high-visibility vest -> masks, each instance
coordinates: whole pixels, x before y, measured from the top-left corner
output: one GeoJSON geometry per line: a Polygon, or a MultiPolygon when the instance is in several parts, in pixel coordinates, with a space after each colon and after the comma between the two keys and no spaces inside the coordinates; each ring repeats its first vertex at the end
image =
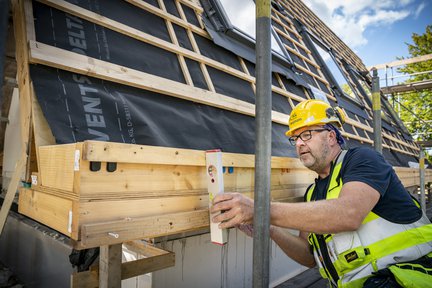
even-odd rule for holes
{"type": "MultiPolygon", "coordinates": [[[[331,285],[335,287],[361,287],[372,272],[385,268],[391,264],[411,261],[419,258],[432,251],[432,225],[424,213],[421,219],[411,224],[397,224],[384,219],[371,211],[363,221],[358,230],[333,234],[320,235],[313,233],[309,233],[309,242],[313,247],[314,258],[319,267],[320,275],[329,280],[331,285]]],[[[325,199],[337,199],[343,186],[340,172],[342,164],[346,151],[342,151],[332,169],[325,199]]],[[[315,185],[311,185],[306,194],[306,201],[313,201],[312,197],[315,185]]]]}

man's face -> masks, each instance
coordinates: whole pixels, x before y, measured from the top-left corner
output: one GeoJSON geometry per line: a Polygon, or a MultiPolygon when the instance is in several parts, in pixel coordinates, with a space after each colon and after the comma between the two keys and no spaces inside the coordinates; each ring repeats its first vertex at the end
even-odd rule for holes
{"type": "Polygon", "coordinates": [[[297,154],[300,160],[304,166],[318,173],[322,172],[328,165],[327,156],[330,152],[329,139],[329,135],[330,131],[322,126],[312,126],[300,128],[294,132],[292,137],[295,139],[295,145],[297,154]]]}

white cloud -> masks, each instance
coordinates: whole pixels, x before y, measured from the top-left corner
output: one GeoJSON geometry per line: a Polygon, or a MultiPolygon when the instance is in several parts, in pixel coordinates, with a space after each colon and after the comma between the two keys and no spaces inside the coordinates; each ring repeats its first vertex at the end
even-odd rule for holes
{"type": "Polygon", "coordinates": [[[414,14],[414,18],[417,19],[420,14],[426,6],[426,4],[425,3],[421,3],[417,8],[414,14]]]}
{"type": "Polygon", "coordinates": [[[381,0],[379,1],[373,0],[303,0],[306,5],[322,20],[347,44],[353,49],[367,44],[368,42],[365,36],[366,29],[373,27],[377,27],[382,28],[389,27],[394,23],[408,17],[417,17],[425,7],[425,3],[418,4],[413,0],[381,0]]]}

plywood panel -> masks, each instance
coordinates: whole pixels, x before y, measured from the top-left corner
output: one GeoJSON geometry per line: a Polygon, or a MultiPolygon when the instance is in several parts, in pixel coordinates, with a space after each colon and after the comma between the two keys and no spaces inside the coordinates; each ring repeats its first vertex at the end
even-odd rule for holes
{"type": "Polygon", "coordinates": [[[66,144],[62,145],[56,145],[39,147],[39,152],[40,160],[39,158],[40,177],[41,185],[69,191],[73,191],[74,177],[75,152],[77,149],[77,144],[66,144]]]}
{"type": "Polygon", "coordinates": [[[22,188],[20,191],[19,200],[19,212],[48,226],[68,236],[71,236],[71,219],[69,215],[72,213],[72,202],[71,200],[39,192],[29,189],[22,188]]]}

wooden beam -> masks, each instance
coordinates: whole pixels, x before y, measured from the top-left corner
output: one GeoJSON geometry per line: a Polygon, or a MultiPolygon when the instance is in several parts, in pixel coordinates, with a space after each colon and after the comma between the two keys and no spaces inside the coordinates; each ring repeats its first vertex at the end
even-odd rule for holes
{"type": "MultiPolygon", "coordinates": [[[[102,79],[150,91],[215,107],[239,113],[250,116],[255,116],[255,105],[244,101],[184,84],[143,72],[82,55],[37,42],[30,41],[30,56],[32,63],[42,64],[68,71],[102,79]]],[[[289,116],[280,112],[272,111],[272,120],[277,123],[287,125],[289,116]]]]}
{"type": "Polygon", "coordinates": [[[430,141],[417,141],[416,143],[423,147],[432,147],[432,140],[428,140],[430,141]]]}
{"type": "MultiPolygon", "coordinates": [[[[142,246],[135,240],[133,245],[132,242],[122,243],[127,249],[132,248],[138,254],[140,254],[147,257],[146,258],[125,262],[121,264],[121,280],[123,280],[153,272],[163,269],[171,267],[175,265],[175,253],[163,250],[153,246],[145,245],[147,248],[137,247],[142,246]],[[143,248],[145,253],[141,253],[143,248]],[[149,254],[150,251],[150,255],[146,256],[145,254],[149,254]]],[[[71,288],[94,288],[99,287],[99,266],[94,266],[89,271],[75,272],[71,275],[71,288]]]]}
{"type": "MultiPolygon", "coordinates": [[[[198,62],[202,62],[206,64],[246,81],[254,81],[256,79],[229,66],[204,56],[200,54],[159,38],[126,25],[120,22],[111,19],[62,0],[39,0],[39,1],[57,9],[107,28],[127,36],[163,49],[170,52],[189,58],[198,62]]],[[[158,15],[167,21],[171,20],[173,16],[166,12],[162,11],[162,15],[158,15]]],[[[154,6],[143,1],[135,1],[131,1],[135,5],[139,2],[146,7],[154,7],[154,6]]],[[[190,32],[190,29],[185,30],[190,32]]]]}
{"type": "Polygon", "coordinates": [[[184,232],[208,227],[209,223],[209,214],[208,209],[204,209],[190,212],[184,212],[140,218],[141,219],[129,219],[99,223],[95,223],[83,225],[81,231],[81,246],[86,248],[95,247],[102,245],[111,245],[137,239],[153,238],[159,236],[184,232]]]}
{"type": "MultiPolygon", "coordinates": [[[[201,55],[192,32],[197,32],[191,27],[196,27],[176,17],[175,17],[163,10],[156,8],[152,5],[140,0],[128,0],[130,3],[157,15],[166,20],[181,25],[174,20],[177,19],[187,24],[185,28],[194,50],[194,52],[148,34],[98,14],[62,0],[39,0],[39,1],[62,11],[89,21],[138,40],[155,46],[176,54],[180,56],[186,57],[196,61],[200,64],[204,77],[210,91],[215,91],[207,70],[206,65],[217,69],[233,76],[251,83],[255,83],[256,79],[248,74],[205,56],[201,55]]],[[[277,92],[284,96],[293,98],[297,101],[302,101],[304,99],[288,91],[277,92]]],[[[276,92],[277,87],[272,85],[272,90],[276,92]]],[[[300,66],[299,69],[304,69],[304,72],[311,73],[300,66]]],[[[287,122],[282,124],[287,124],[287,122]]]]}
{"type": "Polygon", "coordinates": [[[426,54],[428,55],[424,55],[406,59],[398,60],[386,63],[380,64],[375,65],[367,67],[368,71],[375,69],[379,70],[380,69],[389,68],[393,67],[406,65],[425,61],[432,60],[432,54],[426,54]]]}
{"type": "MultiPolygon", "coordinates": [[[[70,287],[73,288],[98,288],[99,286],[99,271],[97,270],[87,270],[89,271],[76,272],[72,273],[70,281],[70,287]]],[[[99,266],[98,266],[94,268],[99,268],[99,266]]]]}
{"type": "Polygon", "coordinates": [[[1,235],[11,206],[13,201],[20,182],[21,176],[24,171],[25,166],[27,159],[27,155],[23,152],[20,159],[17,163],[13,174],[10,181],[7,192],[0,210],[0,235],[1,235]]]}
{"type": "Polygon", "coordinates": [[[151,257],[155,256],[164,255],[172,252],[157,247],[150,243],[146,241],[140,240],[134,240],[136,241],[123,242],[124,247],[133,252],[139,254],[148,258],[151,257]]]}
{"type": "MultiPolygon", "coordinates": [[[[138,163],[172,165],[199,166],[206,166],[205,157],[205,151],[199,150],[174,148],[154,146],[130,144],[86,140],[83,145],[82,158],[88,161],[111,162],[138,163]]],[[[238,167],[251,168],[255,167],[255,156],[251,154],[228,153],[224,152],[222,158],[223,166],[228,167],[238,167]]],[[[273,156],[271,160],[271,168],[300,169],[304,169],[304,167],[298,159],[285,157],[277,157],[273,156]]],[[[43,149],[49,149],[47,146],[43,149]]]]}
{"type": "MultiPolygon", "coordinates": [[[[36,95],[33,86],[32,82],[30,86],[30,90],[32,105],[32,120],[35,142],[36,151],[38,154],[38,147],[43,146],[50,145],[54,145],[56,142],[48,123],[36,98],[36,95]]],[[[39,156],[36,158],[39,159],[39,156]]]]}
{"type": "Polygon", "coordinates": [[[137,260],[123,263],[122,266],[122,272],[121,279],[127,279],[156,271],[174,266],[175,264],[175,253],[171,252],[167,252],[167,253],[137,260]]]}
{"type": "Polygon", "coordinates": [[[99,264],[99,288],[116,288],[121,287],[122,249],[122,243],[112,245],[104,245],[100,247],[99,264]]]}
{"type": "Polygon", "coordinates": [[[35,193],[33,190],[25,188],[21,188],[19,197],[18,212],[38,221],[39,222],[48,226],[70,237],[71,236],[72,213],[73,201],[54,195],[43,193],[35,193]]]}
{"type": "Polygon", "coordinates": [[[411,92],[420,91],[428,89],[432,89],[432,80],[425,80],[423,81],[414,82],[408,83],[395,85],[391,86],[383,87],[382,86],[381,91],[385,94],[402,93],[407,92],[411,92]]]}

